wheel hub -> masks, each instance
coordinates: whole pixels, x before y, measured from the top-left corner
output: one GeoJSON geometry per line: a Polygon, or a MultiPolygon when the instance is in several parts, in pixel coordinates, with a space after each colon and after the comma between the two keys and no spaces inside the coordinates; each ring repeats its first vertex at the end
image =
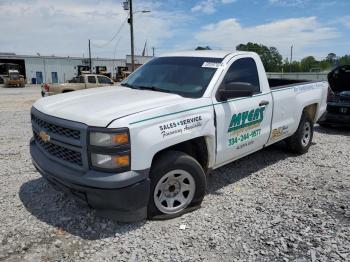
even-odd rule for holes
{"type": "Polygon", "coordinates": [[[166,197],[174,197],[180,192],[181,188],[181,186],[179,182],[175,180],[172,180],[170,181],[164,185],[164,193],[166,197]]]}
{"type": "Polygon", "coordinates": [[[303,146],[305,147],[309,144],[311,136],[311,126],[309,122],[305,122],[303,129],[302,140],[302,142],[301,140],[303,146]]]}
{"type": "Polygon", "coordinates": [[[196,188],[194,179],[191,174],[184,170],[174,170],[165,174],[158,182],[154,190],[154,202],[157,208],[162,212],[166,214],[174,214],[179,212],[186,208],[192,201],[196,188]]]}

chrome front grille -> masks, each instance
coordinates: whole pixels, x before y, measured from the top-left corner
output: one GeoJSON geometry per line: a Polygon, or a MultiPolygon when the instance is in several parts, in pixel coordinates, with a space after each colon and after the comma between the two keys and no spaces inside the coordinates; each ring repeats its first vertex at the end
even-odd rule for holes
{"type": "Polygon", "coordinates": [[[81,136],[80,131],[60,126],[47,122],[44,120],[36,116],[32,113],[31,116],[32,121],[36,123],[40,128],[44,128],[45,129],[49,132],[62,136],[64,136],[68,138],[72,138],[78,140],[80,140],[81,136]]]}

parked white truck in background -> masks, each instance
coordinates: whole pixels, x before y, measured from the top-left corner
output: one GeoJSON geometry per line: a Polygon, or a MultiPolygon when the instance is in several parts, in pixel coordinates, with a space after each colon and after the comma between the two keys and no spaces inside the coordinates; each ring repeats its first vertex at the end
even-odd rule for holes
{"type": "Polygon", "coordinates": [[[120,221],[133,221],[148,218],[177,216],[200,205],[206,192],[206,174],[212,170],[282,140],[287,142],[292,152],[300,154],[307,152],[313,138],[313,125],[326,110],[328,82],[306,82],[291,80],[268,79],[258,54],[248,52],[194,51],[173,54],[155,58],[137,70],[118,86],[79,91],[41,99],[33,105],[31,116],[34,135],[29,145],[34,165],[42,175],[55,185],[74,194],[102,213],[106,212],[120,221]]]}

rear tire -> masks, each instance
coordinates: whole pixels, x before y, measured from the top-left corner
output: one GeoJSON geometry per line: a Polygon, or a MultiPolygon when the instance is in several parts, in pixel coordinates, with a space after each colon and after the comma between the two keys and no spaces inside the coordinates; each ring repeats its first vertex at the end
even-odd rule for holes
{"type": "Polygon", "coordinates": [[[161,157],[157,159],[152,168],[150,173],[151,185],[150,197],[148,207],[148,218],[152,219],[167,219],[177,217],[189,211],[199,207],[205,195],[206,187],[206,178],[204,170],[198,162],[192,157],[182,152],[176,151],[169,151],[164,153],[161,157]]]}
{"type": "Polygon", "coordinates": [[[313,134],[313,130],[314,124],[310,117],[303,113],[297,131],[290,137],[286,139],[287,145],[288,145],[291,152],[297,154],[303,154],[307,152],[312,142],[313,134]]]}

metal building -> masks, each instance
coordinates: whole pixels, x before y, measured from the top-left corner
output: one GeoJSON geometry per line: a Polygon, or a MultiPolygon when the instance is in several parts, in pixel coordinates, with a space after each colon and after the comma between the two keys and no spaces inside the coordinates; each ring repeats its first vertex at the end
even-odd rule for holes
{"type": "MultiPolygon", "coordinates": [[[[30,55],[17,55],[13,53],[0,53],[0,63],[14,63],[20,65],[20,74],[24,75],[27,83],[39,84],[44,83],[63,83],[71,79],[78,74],[79,67],[85,66],[89,66],[89,58],[73,57],[43,56],[37,55],[38,56],[30,55]]],[[[126,59],[93,58],[92,59],[92,72],[95,73],[97,68],[102,67],[106,67],[106,71],[113,76],[118,72],[118,67],[130,66],[126,59]]],[[[139,65],[149,61],[152,57],[135,56],[135,63],[139,65]]]]}
{"type": "MultiPolygon", "coordinates": [[[[153,58],[155,57],[152,56],[135,56],[134,58],[135,68],[136,68],[144,64],[149,61],[153,58]]],[[[130,68],[131,68],[131,55],[127,55],[126,58],[126,66],[130,68]]]]}

